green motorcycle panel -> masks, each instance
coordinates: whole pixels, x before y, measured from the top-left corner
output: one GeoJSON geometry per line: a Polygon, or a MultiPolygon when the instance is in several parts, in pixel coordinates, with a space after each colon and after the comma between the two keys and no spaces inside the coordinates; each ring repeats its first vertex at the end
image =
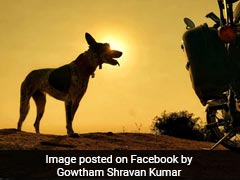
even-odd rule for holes
{"type": "Polygon", "coordinates": [[[217,99],[222,97],[224,92],[229,88],[229,83],[231,79],[231,72],[229,68],[228,55],[225,45],[218,37],[218,33],[217,30],[208,27],[207,24],[205,24],[194,28],[193,28],[184,33],[183,38],[183,43],[185,51],[187,56],[189,68],[190,75],[193,88],[194,89],[202,104],[205,105],[208,100],[217,99]]]}

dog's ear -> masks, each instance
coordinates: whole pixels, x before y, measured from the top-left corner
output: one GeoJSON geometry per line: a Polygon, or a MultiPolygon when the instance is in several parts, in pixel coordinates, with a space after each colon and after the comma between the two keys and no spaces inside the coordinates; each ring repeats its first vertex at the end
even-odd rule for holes
{"type": "Polygon", "coordinates": [[[88,44],[88,45],[93,46],[97,43],[95,39],[88,33],[85,33],[85,37],[88,44]]]}

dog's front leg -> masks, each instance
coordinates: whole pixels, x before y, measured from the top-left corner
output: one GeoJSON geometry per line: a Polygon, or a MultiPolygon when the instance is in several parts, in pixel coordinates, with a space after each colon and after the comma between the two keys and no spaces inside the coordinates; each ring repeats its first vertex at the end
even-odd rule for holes
{"type": "Polygon", "coordinates": [[[67,125],[66,124],[67,133],[69,137],[78,137],[80,136],[76,133],[74,133],[72,126],[72,124],[76,110],[77,110],[79,103],[67,102],[65,102],[66,117],[66,121],[67,125]]]}

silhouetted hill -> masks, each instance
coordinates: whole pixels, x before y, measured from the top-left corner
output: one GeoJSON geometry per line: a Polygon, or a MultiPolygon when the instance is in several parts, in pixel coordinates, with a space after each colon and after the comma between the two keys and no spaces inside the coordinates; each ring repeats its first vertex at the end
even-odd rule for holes
{"type": "MultiPolygon", "coordinates": [[[[55,135],[40,134],[25,132],[20,132],[15,129],[0,129],[0,150],[62,150],[66,149],[73,150],[199,150],[211,147],[214,143],[207,142],[195,141],[177,138],[168,136],[140,133],[114,133],[110,132],[106,133],[94,133],[80,134],[80,138],[71,138],[67,136],[55,135]]],[[[222,146],[220,146],[216,149],[226,149],[222,146]]]]}

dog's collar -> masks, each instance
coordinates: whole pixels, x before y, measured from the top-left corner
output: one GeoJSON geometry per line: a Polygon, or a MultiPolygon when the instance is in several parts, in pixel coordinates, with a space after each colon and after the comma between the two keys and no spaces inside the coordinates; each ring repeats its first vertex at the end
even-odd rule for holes
{"type": "Polygon", "coordinates": [[[99,69],[103,69],[102,68],[103,61],[98,52],[96,49],[96,48],[90,46],[89,50],[87,51],[91,52],[89,53],[95,57],[93,58],[96,58],[98,62],[99,69]]]}
{"type": "Polygon", "coordinates": [[[86,51],[78,56],[76,60],[75,59],[76,64],[81,65],[85,63],[83,62],[87,62],[89,58],[93,59],[97,59],[96,60],[98,63],[99,69],[102,69],[103,60],[102,59],[96,52],[95,54],[95,51],[91,49],[87,50],[89,51],[86,51]]]}

